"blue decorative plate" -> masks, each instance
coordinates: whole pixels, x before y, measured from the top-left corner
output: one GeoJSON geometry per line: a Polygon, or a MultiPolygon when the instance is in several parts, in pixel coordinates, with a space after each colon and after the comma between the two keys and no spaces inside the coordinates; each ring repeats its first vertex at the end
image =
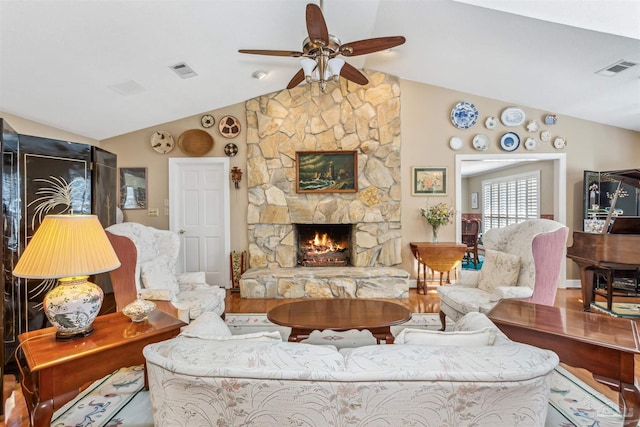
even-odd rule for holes
{"type": "Polygon", "coordinates": [[[516,133],[512,132],[507,132],[501,137],[500,142],[501,148],[506,151],[513,151],[517,149],[520,145],[520,137],[516,133]]]}
{"type": "Polygon", "coordinates": [[[452,110],[451,115],[451,119],[453,124],[458,128],[463,129],[467,129],[473,126],[477,122],[478,116],[478,111],[474,104],[467,102],[459,102],[452,110]]]}

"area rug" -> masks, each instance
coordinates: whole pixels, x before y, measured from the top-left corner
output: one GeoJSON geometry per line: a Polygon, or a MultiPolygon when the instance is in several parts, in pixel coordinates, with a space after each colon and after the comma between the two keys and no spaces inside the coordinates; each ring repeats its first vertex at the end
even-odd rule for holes
{"type": "MultiPolygon", "coordinates": [[[[281,333],[283,340],[287,340],[290,333],[290,328],[277,325],[270,322],[264,313],[245,313],[241,314],[227,313],[225,316],[225,321],[234,335],[257,332],[270,331],[277,331],[281,333]]],[[[366,338],[367,332],[363,331],[363,341],[354,333],[347,334],[324,332],[322,333],[314,332],[310,338],[317,338],[307,342],[318,344],[332,344],[339,348],[346,347],[353,347],[371,344],[370,340],[366,338]],[[346,335],[344,340],[339,337],[346,335]]],[[[433,330],[437,330],[441,328],[441,324],[438,313],[413,313],[411,319],[401,325],[391,326],[391,332],[395,336],[404,329],[408,327],[415,328],[421,328],[433,330]]],[[[453,325],[453,322],[447,317],[447,325],[453,325]]],[[[373,338],[369,332],[368,337],[373,338]]]]}
{"type": "MultiPolygon", "coordinates": [[[[52,427],[71,427],[80,426],[103,427],[153,427],[153,422],[148,391],[143,390],[143,366],[135,366],[128,368],[123,368],[95,382],[76,398],[55,413],[51,423],[52,427]]],[[[621,426],[623,419],[615,404],[598,392],[585,384],[559,365],[552,374],[549,408],[545,427],[568,427],[575,426],[582,427],[593,426],[606,427],[621,426]]]]}
{"type": "Polygon", "coordinates": [[[466,258],[468,257],[463,258],[462,265],[461,263],[461,268],[465,270],[480,270],[484,261],[484,255],[480,254],[478,256],[478,261],[476,266],[474,266],[474,264],[471,258],[466,258]]]}
{"type": "Polygon", "coordinates": [[[613,316],[619,317],[640,318],[640,304],[634,303],[622,303],[612,302],[612,309],[608,311],[606,301],[593,301],[590,306],[597,310],[604,312],[613,316]]]}

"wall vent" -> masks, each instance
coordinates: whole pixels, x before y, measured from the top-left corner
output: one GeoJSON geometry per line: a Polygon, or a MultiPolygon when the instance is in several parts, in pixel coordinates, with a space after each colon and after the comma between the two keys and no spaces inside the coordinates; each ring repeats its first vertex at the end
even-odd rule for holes
{"type": "Polygon", "coordinates": [[[630,68],[638,65],[638,63],[624,60],[621,60],[604,68],[595,73],[604,76],[611,77],[616,75],[623,71],[624,71],[630,68]]]}
{"type": "Polygon", "coordinates": [[[176,64],[170,66],[171,69],[179,76],[184,79],[185,79],[197,76],[197,73],[187,64],[183,62],[176,64]]]}

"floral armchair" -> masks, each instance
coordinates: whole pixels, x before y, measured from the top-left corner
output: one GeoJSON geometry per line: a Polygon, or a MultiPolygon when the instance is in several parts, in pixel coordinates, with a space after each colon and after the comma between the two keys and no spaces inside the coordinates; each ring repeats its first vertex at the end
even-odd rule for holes
{"type": "Polygon", "coordinates": [[[213,312],[222,316],[224,312],[226,291],[220,286],[206,284],[205,272],[190,272],[177,275],[175,271],[181,243],[178,234],[167,230],[161,230],[132,222],[123,222],[106,228],[107,234],[122,265],[110,273],[116,301],[116,310],[121,310],[139,294],[143,299],[169,301],[180,312],[188,312],[189,319],[194,319],[204,312],[213,312]]]}
{"type": "Polygon", "coordinates": [[[445,320],[447,315],[455,322],[467,313],[472,312],[488,313],[501,299],[515,298],[534,303],[552,306],[554,304],[562,262],[565,257],[566,243],[569,231],[567,227],[555,221],[544,219],[533,219],[520,223],[487,231],[483,236],[483,244],[485,251],[485,260],[480,271],[463,270],[457,283],[436,288],[440,299],[440,317],[443,331],[446,325],[445,320]]]}

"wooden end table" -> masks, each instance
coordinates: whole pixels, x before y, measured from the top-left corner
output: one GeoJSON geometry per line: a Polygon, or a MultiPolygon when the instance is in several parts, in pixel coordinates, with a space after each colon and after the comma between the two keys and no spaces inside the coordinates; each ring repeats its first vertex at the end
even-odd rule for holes
{"type": "MultiPolygon", "coordinates": [[[[418,262],[429,267],[432,270],[440,273],[440,280],[439,284],[442,285],[443,273],[447,273],[456,268],[461,263],[467,248],[466,244],[451,242],[440,242],[436,243],[428,242],[410,242],[411,249],[418,262]]],[[[419,294],[426,294],[426,271],[424,271],[424,280],[421,287],[421,283],[419,279],[420,269],[418,266],[418,276],[417,285],[419,294]]]]}
{"type": "Polygon", "coordinates": [[[310,333],[314,330],[322,330],[345,331],[354,329],[359,330],[369,330],[376,339],[379,345],[382,339],[387,343],[393,343],[394,338],[389,327],[409,321],[412,313],[404,306],[390,302],[367,299],[310,299],[306,301],[300,301],[282,304],[275,307],[268,311],[267,316],[268,320],[278,325],[292,327],[289,341],[298,342],[309,337],[310,333]]]}
{"type": "Polygon", "coordinates": [[[591,372],[595,380],[619,392],[619,405],[625,417],[624,425],[636,427],[640,418],[640,393],[635,384],[635,357],[640,354],[640,340],[635,320],[612,317],[607,315],[563,309],[508,299],[500,302],[488,313],[488,317],[512,340],[554,351],[559,357],[561,362],[574,367],[583,368],[591,372]]]}
{"type": "Polygon", "coordinates": [[[56,341],[54,327],[19,334],[20,348],[24,354],[27,366],[22,366],[20,358],[16,358],[23,376],[21,383],[30,417],[31,427],[49,427],[53,412],[75,397],[84,385],[113,372],[118,368],[142,364],[146,363],[142,351],[146,345],[175,337],[185,323],[159,310],[154,310],[146,322],[134,323],[120,312],[113,313],[97,317],[93,324],[96,331],[90,336],[69,341],[56,341]]]}

